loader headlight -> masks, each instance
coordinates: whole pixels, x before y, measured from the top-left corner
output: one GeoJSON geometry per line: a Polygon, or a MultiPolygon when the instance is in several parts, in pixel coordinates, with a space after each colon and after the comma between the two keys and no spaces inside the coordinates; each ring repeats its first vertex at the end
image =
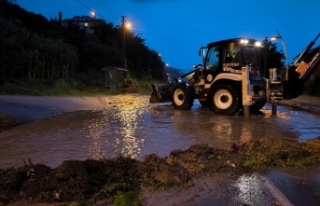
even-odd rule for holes
{"type": "Polygon", "coordinates": [[[258,41],[256,41],[255,44],[256,47],[262,47],[262,42],[258,41]]]}
{"type": "Polygon", "coordinates": [[[249,40],[247,39],[241,39],[240,42],[242,44],[248,44],[249,42],[249,40]]]}
{"type": "Polygon", "coordinates": [[[214,79],[213,78],[212,74],[208,74],[206,78],[208,82],[210,82],[214,79]]]}

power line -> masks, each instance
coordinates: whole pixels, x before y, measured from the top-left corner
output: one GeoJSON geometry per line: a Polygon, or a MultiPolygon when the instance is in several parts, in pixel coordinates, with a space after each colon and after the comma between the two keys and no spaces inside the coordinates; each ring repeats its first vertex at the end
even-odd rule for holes
{"type": "Polygon", "coordinates": [[[75,0],[84,7],[88,9],[90,11],[92,11],[92,9],[87,6],[80,1],[81,0],[75,0]]]}
{"type": "Polygon", "coordinates": [[[95,16],[99,16],[100,18],[105,20],[106,21],[107,21],[103,16],[98,13],[93,9],[89,7],[79,0],[76,0],[78,3],[87,9],[89,10],[87,11],[94,11],[95,12],[95,16]]]}
{"type": "Polygon", "coordinates": [[[120,18],[118,17],[121,16],[119,12],[115,11],[116,10],[112,8],[110,4],[106,4],[106,2],[102,0],[95,0],[99,3],[97,4],[100,4],[103,10],[105,9],[108,13],[109,14],[116,19],[120,18]]]}
{"type": "MultiPolygon", "coordinates": [[[[174,26],[170,27],[167,26],[169,25],[162,25],[151,23],[152,24],[147,24],[147,26],[148,30],[163,31],[171,31],[169,32],[176,31],[185,33],[187,32],[191,32],[197,34],[201,34],[202,36],[207,34],[211,34],[213,32],[211,31],[206,31],[190,28],[191,27],[186,28],[174,26]]],[[[116,23],[120,20],[121,15],[120,12],[117,12],[116,9],[112,8],[111,4],[106,4],[106,1],[100,0],[96,0],[94,1],[90,1],[91,5],[93,2],[93,4],[98,5],[97,8],[102,7],[101,10],[105,10],[108,14],[114,18],[114,22],[112,23],[116,23]]],[[[90,11],[94,10],[88,6],[81,1],[80,0],[76,0],[78,3],[90,11]]],[[[108,22],[113,22],[109,20],[107,20],[108,18],[103,17],[100,13],[100,12],[95,11],[96,15],[100,17],[108,22]]],[[[139,26],[135,26],[136,28],[139,26]]]]}
{"type": "MultiPolygon", "coordinates": [[[[170,35],[173,31],[180,31],[184,33],[189,32],[187,33],[192,32],[192,34],[207,34],[212,32],[205,31],[201,31],[194,29],[179,27],[173,26],[175,27],[168,27],[168,25],[164,26],[152,24],[150,24],[146,26],[148,30],[159,31],[171,31],[169,32],[165,33],[170,35]]],[[[89,3],[95,3],[93,4],[98,5],[97,8],[99,7],[101,8],[102,6],[102,10],[105,10],[115,18],[118,19],[122,15],[117,15],[114,11],[115,11],[109,4],[109,8],[105,3],[105,1],[99,0],[95,0],[97,1],[92,1],[89,3]]],[[[161,36],[153,35],[154,34],[146,36],[156,39],[173,42],[175,43],[192,45],[191,41],[185,41],[180,38],[179,39],[175,38],[171,38],[166,36],[161,36]]],[[[88,6],[81,1],[79,0],[75,0],[82,6],[90,11],[94,10],[88,6]]],[[[107,19],[103,17],[95,11],[97,16],[101,17],[101,18],[106,20],[107,19]]],[[[120,18],[120,19],[123,24],[123,17],[125,16],[122,16],[122,19],[120,18]]]]}
{"type": "Polygon", "coordinates": [[[105,20],[106,22],[119,23],[119,17],[121,17],[121,16],[120,12],[115,11],[110,5],[109,3],[107,6],[106,2],[102,1],[103,0],[90,1],[90,5],[94,4],[96,8],[101,8],[98,10],[100,10],[99,12],[94,9],[91,8],[86,4],[82,2],[84,1],[76,0],[79,4],[90,11],[95,11],[96,15],[100,17],[100,18],[105,20]],[[106,11],[104,12],[108,14],[106,15],[110,17],[109,18],[105,18],[107,17],[101,15],[102,11],[106,11]]]}

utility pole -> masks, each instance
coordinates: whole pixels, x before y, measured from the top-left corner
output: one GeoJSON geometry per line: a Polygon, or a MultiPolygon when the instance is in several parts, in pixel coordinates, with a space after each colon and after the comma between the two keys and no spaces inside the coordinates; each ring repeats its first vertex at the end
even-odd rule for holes
{"type": "Polygon", "coordinates": [[[269,47],[269,43],[267,38],[266,36],[264,41],[266,45],[264,45],[264,62],[263,77],[265,77],[266,79],[267,75],[267,54],[269,47]]]}
{"type": "Polygon", "coordinates": [[[126,16],[121,16],[121,20],[123,32],[123,56],[124,64],[124,68],[127,69],[127,65],[126,52],[126,44],[125,46],[126,42],[125,43],[126,39],[126,37],[125,39],[126,35],[125,20],[126,16]]]}

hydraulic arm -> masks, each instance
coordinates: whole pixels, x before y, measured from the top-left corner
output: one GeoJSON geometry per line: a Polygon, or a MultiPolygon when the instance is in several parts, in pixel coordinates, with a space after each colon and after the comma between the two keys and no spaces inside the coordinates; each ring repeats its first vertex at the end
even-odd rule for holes
{"type": "Polygon", "coordinates": [[[304,85],[305,82],[309,79],[311,75],[320,65],[320,46],[315,47],[317,48],[312,48],[314,45],[316,41],[320,36],[320,32],[314,40],[310,42],[308,46],[301,52],[292,65],[289,70],[289,80],[284,85],[284,98],[286,99],[290,99],[298,97],[302,92],[304,85]]]}

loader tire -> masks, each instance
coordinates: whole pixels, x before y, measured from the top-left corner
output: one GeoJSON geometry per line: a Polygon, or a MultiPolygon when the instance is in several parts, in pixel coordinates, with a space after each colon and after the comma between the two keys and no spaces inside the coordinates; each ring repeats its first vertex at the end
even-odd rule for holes
{"type": "Polygon", "coordinates": [[[237,113],[241,108],[241,96],[240,87],[235,84],[229,83],[223,83],[223,82],[215,85],[211,88],[209,96],[210,98],[210,106],[213,111],[218,114],[233,115],[237,113]]]}
{"type": "Polygon", "coordinates": [[[182,85],[178,84],[180,85],[176,85],[173,91],[172,98],[172,103],[174,108],[180,110],[189,110],[193,106],[194,100],[194,93],[193,88],[187,88],[186,86],[182,85]]]}

